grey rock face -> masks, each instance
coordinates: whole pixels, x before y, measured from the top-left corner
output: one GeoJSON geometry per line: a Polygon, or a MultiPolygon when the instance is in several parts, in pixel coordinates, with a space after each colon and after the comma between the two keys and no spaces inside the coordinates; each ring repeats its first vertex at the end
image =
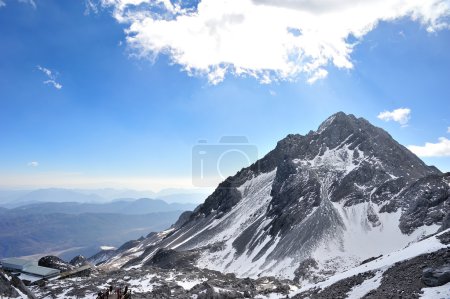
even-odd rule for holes
{"type": "Polygon", "coordinates": [[[75,256],[69,263],[71,265],[75,267],[80,267],[89,264],[87,260],[84,256],[78,255],[79,256],[75,256]]]}
{"type": "Polygon", "coordinates": [[[165,269],[174,269],[189,268],[193,266],[195,262],[199,255],[199,253],[195,251],[185,251],[181,252],[173,250],[163,249],[159,249],[152,258],[152,259],[145,264],[151,266],[156,266],[165,269]]]}
{"type": "Polygon", "coordinates": [[[0,298],[23,298],[19,291],[25,295],[25,298],[36,299],[35,295],[30,291],[20,279],[13,275],[7,276],[5,272],[0,269],[0,298]]]}
{"type": "Polygon", "coordinates": [[[448,232],[443,233],[437,237],[440,241],[441,243],[446,245],[450,244],[450,231],[446,231],[448,232]]]}
{"type": "Polygon", "coordinates": [[[25,294],[26,297],[30,299],[37,299],[37,298],[25,285],[20,279],[15,276],[12,276],[11,280],[11,284],[18,290],[24,294],[25,294]]]}
{"type": "Polygon", "coordinates": [[[185,223],[189,221],[191,216],[194,213],[191,211],[186,211],[182,213],[177,221],[172,227],[176,229],[178,229],[184,225],[185,223]]]}
{"type": "Polygon", "coordinates": [[[0,270],[0,297],[13,298],[19,297],[19,293],[16,290],[12,285],[9,279],[7,278],[2,270],[0,270]]]}
{"type": "Polygon", "coordinates": [[[401,219],[400,227],[404,233],[410,233],[416,228],[423,225],[441,224],[443,229],[448,226],[447,219],[450,212],[450,174],[445,174],[441,175],[432,175],[419,179],[404,191],[403,191],[395,202],[399,205],[404,207],[405,211],[402,216],[401,219]]]}
{"type": "Polygon", "coordinates": [[[309,280],[309,281],[313,280],[313,277],[311,277],[311,268],[317,268],[318,266],[317,262],[313,259],[309,258],[300,263],[298,267],[294,272],[295,276],[294,280],[295,282],[299,282],[301,280],[309,280]]]}
{"type": "Polygon", "coordinates": [[[75,267],[56,256],[46,256],[39,259],[38,264],[40,266],[56,269],[60,270],[61,271],[68,271],[74,269],[74,268],[75,267]]]}
{"type": "Polygon", "coordinates": [[[138,245],[139,245],[142,240],[131,240],[127,242],[126,242],[120,246],[117,250],[119,251],[123,251],[134,247],[138,245]]]}
{"type": "Polygon", "coordinates": [[[449,282],[450,282],[450,264],[446,264],[436,268],[427,268],[423,270],[422,279],[423,283],[430,287],[434,287],[443,285],[449,282]]]}
{"type": "Polygon", "coordinates": [[[114,256],[118,253],[118,251],[114,249],[110,249],[108,250],[102,250],[87,259],[89,263],[91,263],[94,265],[98,265],[103,263],[107,260],[114,256]]]}

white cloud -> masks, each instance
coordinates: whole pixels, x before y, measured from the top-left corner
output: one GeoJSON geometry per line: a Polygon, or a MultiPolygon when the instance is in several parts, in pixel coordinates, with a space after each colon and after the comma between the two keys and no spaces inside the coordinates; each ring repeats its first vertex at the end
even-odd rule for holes
{"type": "Polygon", "coordinates": [[[61,84],[56,81],[58,74],[57,72],[54,72],[47,68],[39,66],[36,67],[47,76],[48,80],[43,81],[44,84],[48,84],[51,85],[57,89],[61,89],[63,87],[62,84],[61,84]]]}
{"type": "Polygon", "coordinates": [[[98,8],[97,4],[92,1],[94,0],[85,0],[85,9],[84,13],[85,15],[89,15],[91,12],[95,14],[99,13],[98,12],[98,8]]]}
{"type": "Polygon", "coordinates": [[[39,162],[35,161],[31,161],[33,162],[29,162],[27,165],[31,167],[38,167],[39,166],[39,162]]]}
{"type": "Polygon", "coordinates": [[[328,74],[328,73],[325,69],[321,68],[314,71],[307,80],[308,83],[311,84],[315,83],[317,80],[325,78],[328,74]]]}
{"type": "Polygon", "coordinates": [[[35,9],[37,8],[36,4],[34,0],[17,0],[22,3],[29,4],[35,9]]]}
{"type": "Polygon", "coordinates": [[[386,111],[379,113],[378,118],[385,121],[392,121],[390,120],[397,122],[403,126],[406,126],[410,118],[411,110],[408,108],[400,108],[392,111],[386,111]]]}
{"type": "Polygon", "coordinates": [[[447,128],[447,133],[450,133],[450,127],[447,128]]]}
{"type": "Polygon", "coordinates": [[[423,157],[437,157],[450,156],[450,140],[444,137],[440,137],[438,142],[436,143],[428,143],[428,142],[423,146],[422,146],[411,145],[407,148],[417,155],[423,157]]]}
{"type": "Polygon", "coordinates": [[[161,54],[169,55],[171,60],[191,75],[205,75],[213,85],[222,81],[226,74],[256,77],[262,84],[278,80],[294,80],[304,75],[309,84],[326,77],[328,67],[332,66],[342,69],[352,69],[353,65],[351,57],[355,44],[348,41],[350,36],[359,41],[381,21],[392,21],[405,17],[421,23],[429,32],[450,28],[445,19],[450,13],[450,4],[448,0],[255,0],[201,0],[195,10],[180,6],[181,1],[159,0],[101,0],[102,6],[113,7],[113,17],[119,22],[127,25],[126,33],[128,44],[136,56],[154,59],[161,54]]]}
{"type": "Polygon", "coordinates": [[[6,6],[6,3],[2,0],[0,0],[0,8],[6,6]]]}
{"type": "Polygon", "coordinates": [[[52,80],[47,80],[42,83],[47,84],[53,85],[56,89],[61,89],[62,87],[62,85],[54,80],[50,79],[52,80]]]}

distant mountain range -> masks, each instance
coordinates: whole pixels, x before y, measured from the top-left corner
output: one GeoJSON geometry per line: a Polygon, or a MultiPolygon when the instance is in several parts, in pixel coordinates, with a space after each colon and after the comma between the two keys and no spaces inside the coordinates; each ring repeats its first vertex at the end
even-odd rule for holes
{"type": "Polygon", "coordinates": [[[207,194],[202,191],[197,191],[181,189],[164,189],[157,193],[150,191],[142,191],[126,189],[73,189],[51,188],[46,189],[28,190],[0,190],[0,207],[13,208],[37,202],[68,202],[91,203],[104,203],[114,201],[133,200],[143,198],[161,199],[169,203],[190,203],[199,204],[206,198],[207,194]]]}
{"type": "Polygon", "coordinates": [[[139,215],[153,213],[193,210],[197,205],[188,203],[187,204],[173,203],[170,204],[162,200],[143,198],[136,200],[122,200],[106,203],[91,203],[69,202],[43,202],[27,204],[16,208],[3,210],[13,214],[47,214],[58,213],[71,214],[94,213],[107,213],[128,214],[126,215],[134,214],[139,215]]]}
{"type": "MultiPolygon", "coordinates": [[[[0,207],[0,257],[20,256],[69,251],[60,256],[69,258],[79,254],[89,256],[97,252],[101,245],[118,246],[126,241],[144,236],[153,231],[159,231],[167,228],[174,223],[183,211],[192,210],[197,206],[193,204],[181,204],[175,203],[169,204],[162,200],[144,199],[134,200],[130,199],[105,203],[55,202],[37,202],[10,209],[0,207]]],[[[65,195],[72,192],[64,192],[65,195]]]]}

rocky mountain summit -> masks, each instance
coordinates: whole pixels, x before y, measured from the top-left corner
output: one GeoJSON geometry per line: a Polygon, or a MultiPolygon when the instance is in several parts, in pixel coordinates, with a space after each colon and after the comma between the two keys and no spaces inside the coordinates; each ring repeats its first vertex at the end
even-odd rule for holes
{"type": "Polygon", "coordinates": [[[437,168],[427,165],[383,130],[372,125],[365,119],[339,112],[324,121],[317,130],[304,135],[290,135],[278,142],[276,148],[249,167],[228,178],[193,212],[185,215],[169,230],[149,236],[128,250],[119,252],[107,260],[106,264],[117,267],[143,266],[162,248],[183,252],[197,252],[195,265],[223,272],[230,272],[243,277],[255,277],[266,275],[312,282],[321,280],[337,272],[351,268],[368,258],[388,253],[402,248],[426,235],[448,228],[450,205],[449,195],[450,175],[441,173],[437,168]]]}

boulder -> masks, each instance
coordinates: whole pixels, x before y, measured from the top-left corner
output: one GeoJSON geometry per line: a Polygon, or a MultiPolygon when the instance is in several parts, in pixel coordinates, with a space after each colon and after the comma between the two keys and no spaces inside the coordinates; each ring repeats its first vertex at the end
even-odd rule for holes
{"type": "Polygon", "coordinates": [[[423,270],[422,279],[423,283],[428,286],[431,287],[441,286],[449,282],[450,282],[450,264],[446,264],[442,266],[435,268],[427,268],[423,270]]]}
{"type": "Polygon", "coordinates": [[[50,268],[57,269],[63,272],[71,270],[75,268],[75,267],[56,256],[44,256],[38,261],[38,265],[41,266],[50,268]]]}
{"type": "Polygon", "coordinates": [[[87,260],[84,256],[80,255],[76,256],[68,263],[71,265],[75,267],[80,267],[89,264],[87,260]]]}

